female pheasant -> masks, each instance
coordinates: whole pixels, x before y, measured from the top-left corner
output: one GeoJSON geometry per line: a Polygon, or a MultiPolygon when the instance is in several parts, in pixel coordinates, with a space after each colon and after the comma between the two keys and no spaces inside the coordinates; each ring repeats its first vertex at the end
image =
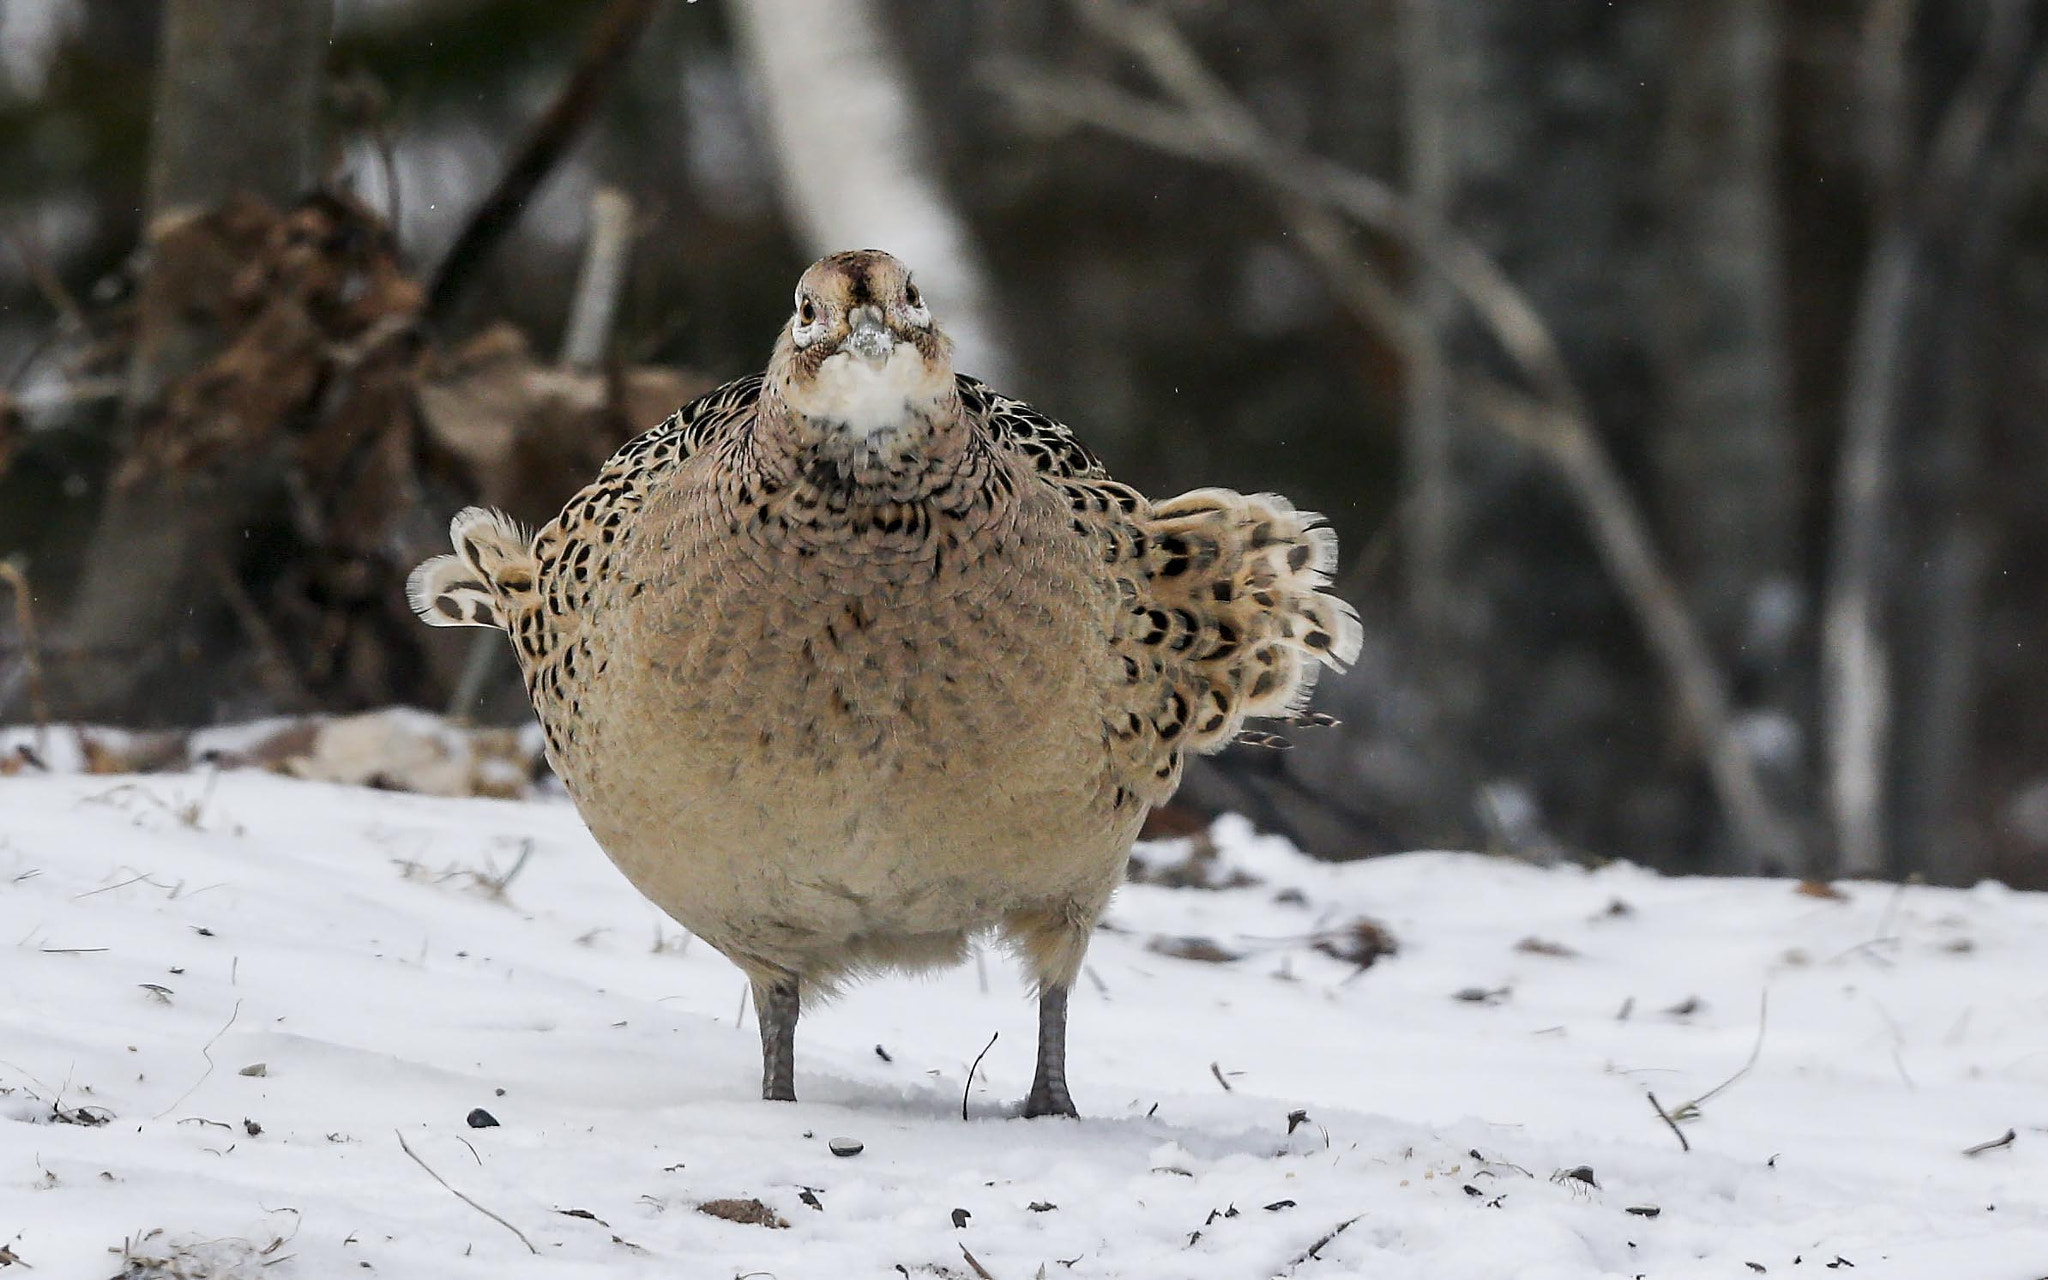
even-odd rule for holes
{"type": "Polygon", "coordinates": [[[748,974],[763,1040],[763,1098],[791,1100],[798,1003],[861,971],[959,963],[973,934],[993,929],[1015,945],[1039,988],[1039,1048],[1024,1115],[1076,1115],[1064,1075],[1067,995],[1146,813],[1176,790],[1185,754],[1223,748],[1251,717],[1296,717],[1321,665],[1342,668],[1358,654],[1362,630],[1350,606],[1323,592],[1335,560],[1335,535],[1279,497],[1205,488],[1158,503],[1113,480],[1068,428],[952,369],[950,348],[901,262],[872,249],[829,256],[805,271],[766,371],[714,390],[627,445],[531,540],[503,514],[472,507],[452,521],[454,552],[422,563],[408,583],[412,605],[430,625],[496,626],[509,632],[555,767],[602,847],[643,893],[748,974]]]}

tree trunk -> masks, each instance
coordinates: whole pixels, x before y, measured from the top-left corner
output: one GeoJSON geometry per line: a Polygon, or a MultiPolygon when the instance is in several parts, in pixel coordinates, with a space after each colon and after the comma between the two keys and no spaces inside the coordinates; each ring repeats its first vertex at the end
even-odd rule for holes
{"type": "MultiPolygon", "coordinates": [[[[1404,482],[1400,508],[1405,554],[1407,610],[1415,640],[1426,653],[1439,650],[1445,634],[1453,522],[1452,419],[1444,336],[1453,315],[1452,289],[1441,273],[1418,265],[1413,271],[1412,304],[1424,334],[1407,369],[1404,426],[1404,482]]],[[[1400,19],[1404,77],[1405,167],[1412,206],[1428,237],[1441,240],[1451,194],[1448,109],[1438,28],[1440,0],[1403,0],[1400,19]]]]}
{"type": "MultiPolygon", "coordinates": [[[[131,422],[152,413],[169,385],[212,355],[221,338],[189,291],[194,281],[219,275],[207,237],[171,234],[241,192],[284,206],[304,191],[314,150],[315,113],[333,0],[170,0],[163,32],[145,239],[153,251],[140,299],[127,398],[131,422]]],[[[106,498],[65,623],[64,643],[79,655],[67,710],[84,718],[204,717],[209,709],[176,695],[194,682],[167,679],[182,654],[190,656],[217,617],[217,592],[204,586],[231,561],[234,532],[258,503],[275,494],[273,458],[240,457],[204,477],[168,474],[146,484],[113,487],[106,498]]]]}
{"type": "MultiPolygon", "coordinates": [[[[143,240],[152,247],[167,228],[240,192],[281,207],[305,191],[312,173],[322,60],[333,18],[333,0],[167,0],[161,37],[143,240]]],[[[153,270],[144,282],[127,398],[130,418],[155,404],[169,383],[201,362],[214,337],[188,317],[189,300],[170,296],[169,272],[153,270]]]]}
{"type": "MultiPolygon", "coordinates": [[[[1986,229],[1993,174],[2030,95],[2048,36],[2048,21],[2034,4],[2003,3],[1985,10],[1968,68],[1942,106],[1913,171],[1881,209],[1851,348],[1822,637],[1830,793],[1840,875],[1885,875],[1923,869],[1900,859],[1892,825],[1900,816],[1899,767],[1954,771],[1957,762],[1926,760],[1923,746],[1901,752],[1891,732],[1899,706],[1926,707],[1920,698],[1906,704],[1897,690],[1903,646],[1918,646],[1924,660],[1931,634],[1901,635],[1900,620],[1917,612],[1901,585],[1901,441],[1907,424],[1922,416],[1941,420],[1944,406],[1926,400],[1932,360],[1955,353],[1942,335],[1956,327],[1954,277],[1965,269],[1986,229]]],[[[1940,583],[1944,573],[1966,583],[1971,555],[1965,537],[1943,552],[1951,559],[1923,583],[1940,583]]],[[[1967,672],[1944,673],[1950,697],[1967,692],[1967,672]]],[[[1927,805],[1947,803],[1925,793],[1906,805],[1928,821],[1927,805]]],[[[1960,741],[1959,727],[1935,726],[1937,740],[1960,741]]],[[[1962,586],[1939,586],[1964,605],[1973,597],[1962,586]]],[[[1903,57],[1903,42],[1885,48],[1889,56],[1903,57]]],[[[1872,83],[1893,83],[1898,76],[1878,75],[1872,83]]],[[[1936,473],[1930,480],[1945,485],[1954,481],[1936,473]]]]}
{"type": "Polygon", "coordinates": [[[985,268],[968,229],[941,184],[907,75],[893,54],[875,0],[738,0],[731,6],[744,55],[754,69],[780,171],[785,205],[808,251],[817,255],[854,248],[881,248],[898,255],[913,271],[934,312],[955,342],[959,368],[1001,385],[1010,371],[985,268]]]}
{"type": "MultiPolygon", "coordinates": [[[[1449,340],[1458,313],[1453,288],[1441,271],[1428,268],[1417,254],[1411,263],[1411,304],[1421,339],[1412,345],[1405,373],[1401,487],[1397,519],[1403,553],[1406,652],[1423,694],[1414,716],[1412,747],[1427,763],[1429,827],[1418,833],[1428,844],[1464,845],[1480,832],[1473,810],[1478,787],[1467,745],[1478,720],[1481,689],[1473,668],[1475,619],[1469,608],[1454,617],[1454,576],[1460,527],[1449,340]]],[[[1405,178],[1423,236],[1440,241],[1448,225],[1453,194],[1452,109],[1442,35],[1444,0],[1403,0],[1399,10],[1405,178]]]]}
{"type": "Polygon", "coordinates": [[[218,204],[228,194],[240,190],[280,205],[300,195],[310,179],[315,149],[312,124],[319,95],[321,62],[332,21],[332,0],[166,0],[147,196],[151,221],[218,204]]]}
{"type": "MultiPolygon", "coordinates": [[[[1974,775],[1980,657],[1991,541],[1983,516],[1988,329],[1997,263],[2008,260],[2015,203],[2033,162],[1988,164],[1968,198],[1959,202],[1954,229],[1928,254],[1927,327],[1917,343],[1901,431],[1897,572],[1893,576],[1898,722],[1902,729],[1891,746],[1889,809],[1893,870],[1917,872],[1938,883],[1971,884],[1989,869],[1965,814],[1964,796],[1974,775]]],[[[2038,11],[2031,31],[2011,11],[1984,31],[1983,42],[2013,41],[2014,74],[2038,81],[2048,11],[2038,11]]]]}

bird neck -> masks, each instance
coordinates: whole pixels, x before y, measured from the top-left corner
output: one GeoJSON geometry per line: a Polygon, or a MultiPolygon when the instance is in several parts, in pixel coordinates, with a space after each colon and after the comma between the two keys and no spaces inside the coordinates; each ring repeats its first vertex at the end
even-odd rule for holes
{"type": "Polygon", "coordinates": [[[841,401],[827,411],[801,412],[772,380],[764,389],[753,441],[753,458],[764,479],[786,486],[800,483],[856,503],[917,501],[950,485],[968,455],[971,438],[955,385],[949,377],[936,395],[898,399],[887,413],[870,404],[841,401]]]}

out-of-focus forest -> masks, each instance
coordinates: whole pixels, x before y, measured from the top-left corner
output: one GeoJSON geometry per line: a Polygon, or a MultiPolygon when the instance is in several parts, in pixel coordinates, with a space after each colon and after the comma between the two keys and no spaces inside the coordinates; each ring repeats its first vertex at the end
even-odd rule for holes
{"type": "Polygon", "coordinates": [[[0,559],[0,720],[182,725],[409,703],[500,724],[525,713],[503,644],[416,625],[401,584],[458,506],[482,500],[542,522],[615,446],[699,391],[761,365],[801,267],[823,251],[873,244],[909,260],[973,371],[1074,424],[1120,476],[1161,495],[1204,484],[1278,490],[1329,515],[1345,545],[1341,586],[1367,619],[1366,657],[1318,693],[1341,727],[1293,731],[1293,751],[1238,746],[1190,771],[1183,807],[1238,810],[1330,857],[1446,845],[1546,857],[1624,856],[1666,868],[2048,883],[2048,196],[2048,5],[2036,0],[1275,0],[591,0],[6,0],[0,7],[0,559]]]}

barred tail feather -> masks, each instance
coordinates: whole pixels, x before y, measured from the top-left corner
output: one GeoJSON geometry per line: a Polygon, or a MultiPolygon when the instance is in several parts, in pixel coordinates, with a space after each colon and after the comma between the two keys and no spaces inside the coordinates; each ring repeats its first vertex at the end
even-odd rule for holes
{"type": "Polygon", "coordinates": [[[1146,529],[1149,544],[1148,589],[1152,623],[1166,632],[1159,642],[1167,653],[1179,654],[1177,691],[1187,699],[1186,745],[1198,751],[1216,751],[1236,737],[1248,717],[1289,718],[1302,713],[1322,667],[1344,670],[1357,658],[1363,643],[1363,628],[1353,607],[1326,592],[1337,557],[1336,537],[1316,513],[1299,511],[1277,494],[1244,495],[1224,489],[1202,489],[1154,505],[1146,529]]]}
{"type": "Polygon", "coordinates": [[[505,606],[512,599],[534,589],[534,564],[527,536],[511,518],[495,510],[472,506],[458,513],[450,523],[450,537],[455,553],[430,558],[414,569],[407,581],[408,602],[424,622],[436,626],[482,626],[508,629],[505,606]]]}

